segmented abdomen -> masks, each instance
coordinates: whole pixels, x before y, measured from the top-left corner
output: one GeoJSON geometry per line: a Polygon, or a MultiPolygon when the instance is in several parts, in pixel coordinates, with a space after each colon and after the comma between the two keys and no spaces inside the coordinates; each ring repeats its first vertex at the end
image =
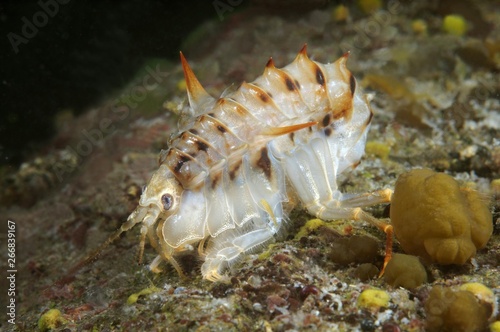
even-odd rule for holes
{"type": "MultiPolygon", "coordinates": [[[[194,109],[195,119],[190,129],[183,132],[176,138],[171,141],[170,148],[164,160],[185,188],[197,188],[202,180],[198,175],[217,172],[224,163],[235,164],[235,169],[240,162],[242,154],[250,152],[250,148],[263,148],[272,136],[255,143],[256,138],[265,135],[264,129],[280,127],[314,121],[319,122],[315,129],[327,127],[336,120],[349,118],[352,107],[352,98],[355,88],[355,80],[345,66],[345,56],[333,64],[325,66],[310,60],[303,48],[293,63],[282,69],[276,68],[270,59],[263,74],[252,83],[242,83],[235,92],[223,98],[203,103],[201,109],[194,109]],[[329,95],[327,84],[335,89],[335,95],[329,95]]],[[[193,109],[201,106],[190,99],[193,109]]]]}
{"type": "MultiPolygon", "coordinates": [[[[161,153],[160,164],[166,164],[185,190],[182,195],[179,212],[169,217],[165,223],[170,228],[163,235],[167,243],[174,248],[182,244],[211,236],[219,236],[216,246],[224,248],[224,231],[243,225],[250,221],[255,224],[266,223],[272,232],[276,232],[284,216],[282,203],[287,201],[287,190],[300,190],[305,184],[291,182],[293,187],[285,188],[285,177],[292,178],[295,174],[286,174],[293,170],[300,171],[301,149],[312,142],[320,142],[316,157],[334,163],[331,170],[325,170],[329,165],[313,166],[313,170],[328,172],[329,190],[336,189],[336,175],[346,167],[357,162],[361,156],[367,128],[371,118],[371,112],[363,95],[355,96],[356,88],[355,80],[345,66],[346,56],[331,64],[323,65],[308,59],[305,46],[293,62],[282,69],[275,68],[272,58],[266,66],[264,74],[251,83],[243,83],[235,92],[216,100],[207,95],[183,58],[190,105],[194,118],[189,127],[170,142],[170,149],[161,153]],[[182,223],[181,234],[175,231],[171,224],[182,223]],[[358,103],[362,108],[360,112],[352,112],[358,103]]],[[[317,195],[305,195],[308,199],[315,200],[317,195]]],[[[227,237],[229,242],[234,234],[227,237]]],[[[315,182],[313,173],[311,181],[315,182]]],[[[214,247],[213,252],[220,250],[214,247]]]]}

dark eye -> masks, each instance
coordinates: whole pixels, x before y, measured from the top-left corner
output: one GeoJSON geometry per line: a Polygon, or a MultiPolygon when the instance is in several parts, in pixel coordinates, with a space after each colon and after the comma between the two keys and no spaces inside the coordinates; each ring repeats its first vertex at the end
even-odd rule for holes
{"type": "Polygon", "coordinates": [[[161,199],[163,206],[164,210],[168,211],[172,206],[173,204],[174,199],[173,199],[172,195],[168,194],[164,194],[161,198],[161,199]]]}

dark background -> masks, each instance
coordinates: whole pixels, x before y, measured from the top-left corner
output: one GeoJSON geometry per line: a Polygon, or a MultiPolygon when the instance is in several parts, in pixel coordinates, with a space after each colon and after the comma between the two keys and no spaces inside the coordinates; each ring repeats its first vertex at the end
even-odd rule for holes
{"type": "MultiPolygon", "coordinates": [[[[177,60],[181,42],[191,32],[207,19],[220,19],[212,1],[148,1],[141,0],[115,1],[90,1],[71,0],[64,4],[60,4],[56,14],[48,19],[47,23],[39,28],[35,36],[27,39],[27,43],[18,45],[19,50],[16,54],[8,37],[9,33],[14,33],[23,38],[23,17],[33,23],[33,16],[43,10],[38,1],[1,1],[0,6],[1,37],[0,58],[0,164],[15,167],[54,134],[54,115],[61,110],[69,109],[78,114],[95,105],[110,92],[126,84],[145,59],[153,57],[169,58],[177,60]]],[[[243,1],[236,9],[240,10],[247,4],[243,1]]],[[[56,0],[40,0],[44,3],[56,2],[56,0]]]]}

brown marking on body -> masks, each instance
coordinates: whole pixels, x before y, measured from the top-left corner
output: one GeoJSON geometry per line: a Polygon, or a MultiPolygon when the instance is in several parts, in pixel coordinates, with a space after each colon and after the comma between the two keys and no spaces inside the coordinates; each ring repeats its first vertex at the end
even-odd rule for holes
{"type": "Polygon", "coordinates": [[[235,107],[236,105],[235,109],[238,115],[243,116],[247,116],[250,112],[244,107],[235,101],[234,100],[235,107]]]}
{"type": "Polygon", "coordinates": [[[209,147],[210,146],[206,143],[197,139],[195,142],[198,149],[201,151],[207,152],[209,147]]]}
{"type": "Polygon", "coordinates": [[[266,92],[269,97],[272,98],[273,98],[272,94],[270,93],[272,92],[266,92]]]}
{"type": "Polygon", "coordinates": [[[334,119],[337,120],[343,118],[348,121],[351,118],[353,109],[353,99],[344,95],[343,99],[339,104],[341,111],[334,113],[334,119]]]}
{"type": "Polygon", "coordinates": [[[242,161],[240,158],[232,167],[230,171],[229,172],[229,176],[231,181],[233,181],[234,180],[239,169],[242,163],[242,161]]]}
{"type": "Polygon", "coordinates": [[[218,126],[217,124],[217,130],[218,130],[222,133],[224,134],[227,130],[225,127],[219,124],[218,126]]]}
{"type": "Polygon", "coordinates": [[[242,105],[238,102],[234,100],[232,100],[234,107],[235,112],[242,117],[246,117],[250,115],[251,113],[246,107],[242,105]]]}
{"type": "Polygon", "coordinates": [[[291,91],[295,91],[296,89],[296,87],[292,80],[287,76],[284,77],[285,83],[286,85],[288,90],[291,91]]]}
{"type": "Polygon", "coordinates": [[[220,180],[221,178],[221,172],[217,172],[217,173],[213,175],[210,177],[211,181],[211,189],[215,189],[215,188],[220,180]]]}
{"type": "MultiPolygon", "coordinates": [[[[250,83],[245,83],[243,84],[243,88],[249,92],[249,93],[244,92],[248,95],[244,97],[246,98],[255,97],[256,99],[260,99],[263,103],[271,103],[272,105],[272,100],[270,94],[264,90],[263,90],[261,86],[260,86],[254,82],[250,83]]],[[[248,110],[245,106],[240,104],[237,102],[234,103],[240,108],[239,112],[245,113],[244,115],[252,114],[252,112],[248,110]]],[[[277,72],[277,69],[273,69],[276,70],[277,72]]]]}
{"type": "Polygon", "coordinates": [[[331,135],[333,131],[331,127],[326,127],[324,130],[325,135],[328,137],[331,135]]]}
{"type": "Polygon", "coordinates": [[[207,152],[209,146],[204,139],[201,138],[197,135],[199,134],[198,130],[192,128],[185,132],[184,131],[184,135],[189,135],[186,133],[190,133],[191,135],[191,139],[194,143],[196,145],[196,149],[199,151],[202,151],[207,152]]]}
{"type": "Polygon", "coordinates": [[[370,124],[372,120],[373,116],[374,115],[372,111],[370,109],[370,114],[366,123],[366,125],[370,124]]]}
{"type": "Polygon", "coordinates": [[[265,103],[267,103],[269,101],[269,97],[265,94],[263,93],[259,93],[259,98],[265,103]]]}
{"type": "Polygon", "coordinates": [[[275,68],[274,62],[271,56],[265,66],[267,68],[275,68]]]}
{"type": "Polygon", "coordinates": [[[330,112],[326,114],[322,120],[322,123],[323,127],[327,127],[330,124],[331,120],[331,114],[330,112]]]}
{"type": "MultiPolygon", "coordinates": [[[[227,127],[216,118],[215,113],[211,112],[212,113],[207,113],[208,116],[212,118],[207,120],[210,124],[215,126],[218,131],[223,134],[229,131],[227,127]]],[[[204,115],[203,115],[199,118],[204,117],[204,115]]],[[[206,118],[202,119],[205,120],[205,119],[206,118]]],[[[201,119],[200,121],[202,121],[201,119]]]]}
{"type": "Polygon", "coordinates": [[[307,56],[307,43],[305,43],[301,49],[300,48],[299,55],[300,55],[308,57],[307,56]]]}
{"type": "Polygon", "coordinates": [[[294,132],[290,132],[292,133],[289,133],[289,137],[292,142],[294,142],[294,137],[295,133],[294,132]]]}
{"type": "Polygon", "coordinates": [[[320,67],[316,65],[316,79],[317,83],[323,86],[325,86],[325,80],[324,75],[320,67]]]}
{"type": "Polygon", "coordinates": [[[364,123],[362,128],[359,129],[362,129],[363,132],[366,128],[370,124],[373,117],[373,112],[370,112],[370,114],[366,122],[364,123]]]}
{"type": "Polygon", "coordinates": [[[196,185],[192,185],[188,188],[191,190],[197,192],[195,191],[199,191],[203,189],[205,185],[205,182],[203,181],[199,181],[196,185]]]}
{"type": "Polygon", "coordinates": [[[349,109],[344,109],[339,112],[335,114],[334,115],[334,119],[337,120],[338,120],[346,116],[349,111],[349,109]]]}
{"type": "Polygon", "coordinates": [[[262,169],[265,175],[269,180],[271,176],[271,160],[269,159],[267,147],[263,147],[261,150],[260,156],[256,164],[258,167],[262,169]]]}
{"type": "Polygon", "coordinates": [[[180,171],[180,170],[184,164],[185,163],[191,159],[189,156],[185,155],[180,155],[178,160],[174,169],[174,173],[178,174],[180,171]]]}
{"type": "Polygon", "coordinates": [[[354,95],[356,87],[356,81],[354,77],[351,72],[350,77],[350,87],[351,95],[354,95]]]}
{"type": "Polygon", "coordinates": [[[354,163],[351,165],[351,168],[354,169],[362,162],[360,161],[358,161],[354,163]]]}
{"type": "Polygon", "coordinates": [[[300,91],[301,87],[301,86],[299,82],[297,82],[299,81],[295,79],[294,82],[298,90],[299,89],[300,91]]]}

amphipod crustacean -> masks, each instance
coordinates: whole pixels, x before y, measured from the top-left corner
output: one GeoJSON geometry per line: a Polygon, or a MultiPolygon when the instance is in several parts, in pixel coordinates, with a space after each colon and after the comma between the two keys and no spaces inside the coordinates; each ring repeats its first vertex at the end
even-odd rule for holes
{"type": "Polygon", "coordinates": [[[174,257],[199,242],[199,251],[204,260],[201,271],[204,278],[214,281],[220,279],[224,270],[245,253],[273,239],[296,201],[287,199],[293,194],[309,213],[319,218],[329,220],[341,218],[368,221],[390,233],[390,227],[363,211],[361,207],[390,201],[392,191],[388,189],[362,195],[347,195],[340,192],[337,185],[337,176],[346,170],[356,166],[364,152],[366,137],[373,114],[366,96],[356,84],[356,80],[346,67],[347,54],[331,64],[322,64],[308,59],[305,45],[292,63],[281,69],[276,68],[271,58],[268,62],[263,74],[251,83],[243,82],[235,91],[217,99],[213,98],[204,90],[181,53],[181,59],[186,81],[191,117],[183,131],[170,140],[168,149],[161,151],[158,170],[154,173],[142,194],[137,208],[117,232],[109,239],[108,243],[137,224],[141,222],[141,258],[146,238],[159,254],[150,265],[152,271],[159,272],[159,262],[168,261],[182,274],[181,268],[174,257]]]}

